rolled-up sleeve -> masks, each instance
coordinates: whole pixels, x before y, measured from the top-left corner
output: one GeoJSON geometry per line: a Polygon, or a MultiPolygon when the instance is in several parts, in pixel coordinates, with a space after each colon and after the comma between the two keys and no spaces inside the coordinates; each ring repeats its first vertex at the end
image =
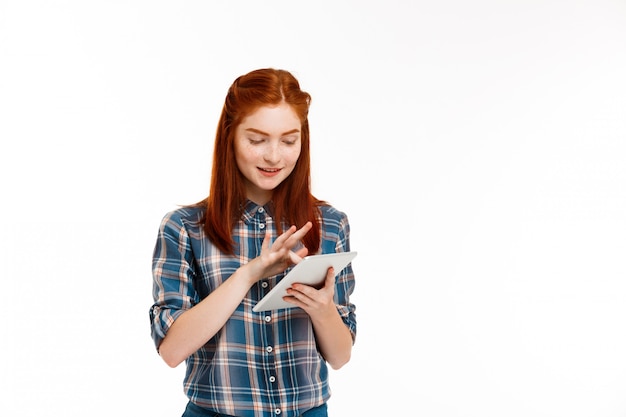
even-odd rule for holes
{"type": "Polygon", "coordinates": [[[154,303],[151,307],[149,313],[151,325],[151,334],[157,350],[170,327],[179,316],[198,302],[198,295],[194,286],[193,254],[188,233],[180,216],[176,212],[167,214],[163,219],[160,226],[157,239],[153,253],[152,267],[153,283],[153,297],[154,303]]]}
{"type": "MultiPolygon", "coordinates": [[[[331,207],[326,207],[323,211],[323,217],[324,225],[322,237],[322,253],[343,252],[348,252],[351,250],[350,243],[350,224],[346,214],[331,207]]],[[[356,339],[357,329],[356,309],[355,304],[351,302],[350,298],[355,288],[355,277],[351,263],[344,270],[339,273],[336,279],[335,292],[335,303],[339,313],[346,326],[350,331],[354,343],[356,339]]]]}
{"type": "MultiPolygon", "coordinates": [[[[355,279],[352,264],[350,264],[342,271],[337,278],[336,285],[337,308],[345,324],[349,329],[354,343],[356,338],[357,328],[356,316],[355,312],[356,308],[350,299],[355,287],[355,279]]],[[[350,252],[350,226],[346,215],[344,214],[341,219],[338,236],[337,246],[336,250],[350,252]]]]}

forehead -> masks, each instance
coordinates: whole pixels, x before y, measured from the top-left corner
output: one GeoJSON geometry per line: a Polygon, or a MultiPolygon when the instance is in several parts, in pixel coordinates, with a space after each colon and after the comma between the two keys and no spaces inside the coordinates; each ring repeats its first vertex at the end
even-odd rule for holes
{"type": "Polygon", "coordinates": [[[269,132],[290,130],[295,128],[299,129],[301,125],[301,121],[292,106],[284,102],[274,106],[261,106],[255,109],[242,120],[238,128],[253,128],[269,132]]]}

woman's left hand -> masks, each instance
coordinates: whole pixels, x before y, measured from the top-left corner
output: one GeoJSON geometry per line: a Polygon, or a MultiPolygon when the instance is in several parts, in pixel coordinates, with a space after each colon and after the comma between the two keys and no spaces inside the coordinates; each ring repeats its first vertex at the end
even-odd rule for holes
{"type": "Polygon", "coordinates": [[[331,267],[327,271],[323,287],[319,289],[305,284],[295,283],[287,291],[288,295],[283,298],[288,302],[303,309],[310,317],[314,332],[317,345],[322,356],[330,365],[335,370],[340,368],[350,360],[353,340],[349,329],[344,322],[334,302],[335,288],[335,270],[331,267]]]}
{"type": "Polygon", "coordinates": [[[334,268],[330,267],[327,272],[323,287],[317,289],[311,286],[299,283],[295,283],[287,290],[288,296],[284,296],[284,300],[301,308],[307,312],[311,317],[331,313],[336,313],[336,308],[334,303],[335,285],[335,275],[334,268]]]}

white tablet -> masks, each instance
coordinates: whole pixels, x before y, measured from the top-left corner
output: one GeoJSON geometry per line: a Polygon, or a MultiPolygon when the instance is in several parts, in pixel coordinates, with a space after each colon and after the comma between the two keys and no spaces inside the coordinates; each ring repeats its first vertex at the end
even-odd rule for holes
{"type": "Polygon", "coordinates": [[[258,302],[253,309],[254,312],[298,307],[283,300],[284,296],[288,295],[286,291],[293,283],[301,283],[313,286],[317,286],[323,284],[329,267],[333,266],[336,276],[348,265],[358,253],[353,251],[351,252],[344,252],[306,256],[297,264],[293,268],[287,275],[258,302]]]}

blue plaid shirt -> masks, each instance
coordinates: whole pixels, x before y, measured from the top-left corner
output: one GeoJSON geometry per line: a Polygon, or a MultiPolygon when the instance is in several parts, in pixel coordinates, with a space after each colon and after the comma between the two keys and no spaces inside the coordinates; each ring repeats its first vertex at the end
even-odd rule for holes
{"type": "MultiPolygon", "coordinates": [[[[327,366],[317,349],[311,322],[307,314],[299,308],[254,313],[251,308],[286,274],[284,273],[256,282],[221,330],[201,348],[186,360],[185,392],[193,403],[220,413],[242,417],[297,416],[309,409],[325,403],[330,397],[327,366]]],[[[165,215],[160,227],[153,257],[153,291],[154,303],[150,309],[151,333],[157,349],[175,319],[199,302],[227,279],[241,266],[259,255],[266,228],[276,237],[276,229],[271,214],[271,205],[259,206],[248,200],[241,219],[234,227],[235,256],[227,255],[216,248],[206,236],[200,222],[204,208],[180,208],[165,215]]],[[[321,253],[349,251],[349,224],[346,215],[330,206],[321,206],[321,219],[323,223],[321,253]]],[[[355,284],[352,266],[347,266],[336,278],[335,301],[338,310],[354,339],[356,335],[355,307],[349,300],[355,284]]]]}

